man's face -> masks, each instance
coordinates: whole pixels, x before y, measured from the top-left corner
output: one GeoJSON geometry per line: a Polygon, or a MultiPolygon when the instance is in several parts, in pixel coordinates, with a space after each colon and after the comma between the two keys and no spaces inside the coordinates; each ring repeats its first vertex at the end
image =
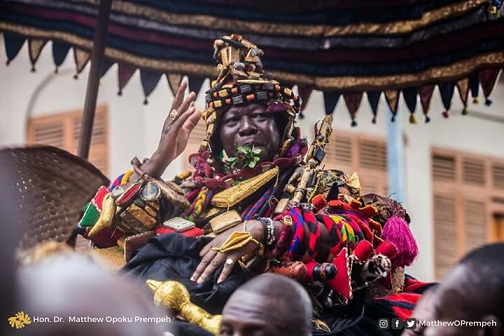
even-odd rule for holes
{"type": "Polygon", "coordinates": [[[237,146],[252,146],[261,149],[260,157],[260,161],[272,161],[279,149],[280,140],[280,136],[273,117],[272,113],[266,113],[266,107],[258,104],[252,104],[244,106],[238,106],[232,107],[228,110],[224,114],[220,130],[220,140],[225,151],[230,158],[236,155],[235,151],[237,146]]]}
{"type": "Polygon", "coordinates": [[[245,291],[238,291],[232,296],[226,304],[223,311],[223,318],[219,335],[222,336],[280,336],[287,335],[285,329],[275,320],[275,316],[282,315],[275,312],[275,306],[272,299],[259,294],[252,293],[245,291]]]}

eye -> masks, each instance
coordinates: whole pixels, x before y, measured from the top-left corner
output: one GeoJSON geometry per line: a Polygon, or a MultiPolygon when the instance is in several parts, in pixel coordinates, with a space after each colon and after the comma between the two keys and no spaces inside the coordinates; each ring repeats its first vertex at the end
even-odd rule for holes
{"type": "Polygon", "coordinates": [[[269,120],[272,117],[268,114],[264,113],[258,113],[253,115],[253,118],[261,122],[269,120]]]}
{"type": "Polygon", "coordinates": [[[230,118],[226,120],[225,121],[225,125],[229,126],[233,126],[237,123],[239,119],[237,117],[234,117],[230,118]]]}

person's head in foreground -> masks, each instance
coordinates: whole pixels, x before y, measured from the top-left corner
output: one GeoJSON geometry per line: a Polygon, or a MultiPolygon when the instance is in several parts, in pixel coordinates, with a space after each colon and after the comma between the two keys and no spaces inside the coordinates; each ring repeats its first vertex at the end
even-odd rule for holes
{"type": "Polygon", "coordinates": [[[19,289],[21,301],[20,306],[31,316],[32,322],[24,328],[31,336],[62,336],[107,335],[112,336],[163,335],[165,324],[146,321],[138,318],[151,318],[162,317],[152,304],[152,299],[132,282],[128,279],[115,274],[109,273],[97,264],[88,256],[84,256],[73,253],[65,253],[48,257],[19,271],[19,289]],[[33,320],[35,316],[50,318],[48,323],[33,320]]]}
{"type": "Polygon", "coordinates": [[[308,295],[301,285],[291,279],[281,275],[265,274],[251,280],[236,290],[227,302],[223,310],[223,318],[220,331],[220,336],[246,336],[250,335],[273,336],[293,335],[302,336],[311,336],[311,329],[312,305],[308,295]]]}
{"type": "Polygon", "coordinates": [[[412,317],[417,319],[416,329],[406,330],[403,335],[410,336],[416,335],[435,336],[491,336],[504,335],[504,316],[504,243],[498,243],[484,246],[470,252],[450,271],[441,284],[426,293],[416,307],[412,317]],[[436,322],[429,326],[421,326],[419,321],[436,322]],[[450,325],[443,325],[438,321],[455,322],[450,325]],[[472,322],[473,326],[467,325],[472,322]]]}

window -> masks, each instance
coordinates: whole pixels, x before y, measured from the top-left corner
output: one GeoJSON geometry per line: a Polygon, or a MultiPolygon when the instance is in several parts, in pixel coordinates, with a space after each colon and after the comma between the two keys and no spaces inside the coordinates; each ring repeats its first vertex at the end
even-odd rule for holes
{"type": "MultiPolygon", "coordinates": [[[[82,117],[82,110],[73,111],[31,118],[28,122],[27,143],[30,145],[38,144],[49,145],[61,148],[73,154],[77,153],[82,117]]],[[[107,108],[104,104],[96,108],[90,151],[89,161],[99,169],[103,174],[107,175],[108,171],[108,127],[107,108]]]]}
{"type": "Polygon", "coordinates": [[[504,194],[503,182],[504,174],[504,162],[493,158],[439,149],[434,149],[432,155],[432,173],[434,197],[434,233],[436,278],[440,280],[453,265],[467,252],[492,240],[502,240],[502,223],[497,213],[504,211],[504,204],[496,201],[503,198],[504,194]]]}
{"type": "Polygon", "coordinates": [[[358,174],[363,189],[361,193],[375,193],[383,195],[387,195],[387,151],[385,139],[376,138],[355,134],[342,132],[338,130],[333,132],[329,143],[326,149],[327,154],[323,162],[326,168],[342,170],[349,175],[356,171],[358,174]]]}

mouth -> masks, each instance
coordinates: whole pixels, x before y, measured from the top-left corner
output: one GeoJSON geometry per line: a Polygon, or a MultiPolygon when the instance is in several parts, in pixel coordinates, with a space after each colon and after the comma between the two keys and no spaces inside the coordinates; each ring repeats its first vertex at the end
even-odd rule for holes
{"type": "Polygon", "coordinates": [[[248,141],[241,143],[242,144],[238,143],[235,145],[240,146],[257,147],[264,147],[264,144],[260,143],[256,141],[248,141]]]}

